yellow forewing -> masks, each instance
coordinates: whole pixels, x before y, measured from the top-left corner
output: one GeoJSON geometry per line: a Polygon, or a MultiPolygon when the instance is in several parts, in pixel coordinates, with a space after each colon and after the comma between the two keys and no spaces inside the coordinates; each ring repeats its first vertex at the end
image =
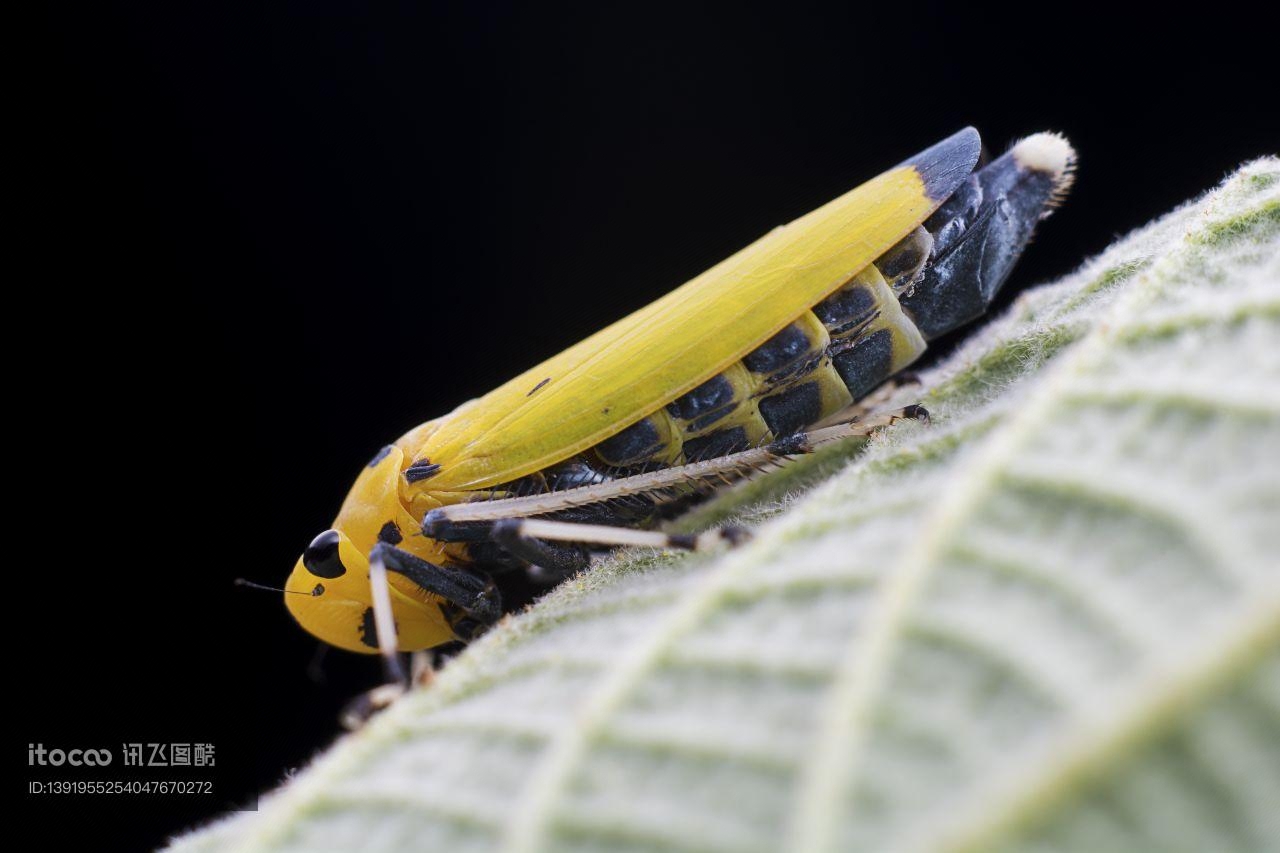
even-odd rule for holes
{"type": "MultiPolygon", "coordinates": [[[[439,472],[421,486],[434,493],[488,488],[543,469],[592,446],[651,413],[725,369],[846,282],[924,220],[951,189],[941,195],[918,166],[904,165],[889,171],[766,236],[658,300],[521,375],[442,420],[417,455],[441,466],[439,472]]],[[[971,159],[952,170],[967,175],[978,152],[974,133],[971,159]]]]}

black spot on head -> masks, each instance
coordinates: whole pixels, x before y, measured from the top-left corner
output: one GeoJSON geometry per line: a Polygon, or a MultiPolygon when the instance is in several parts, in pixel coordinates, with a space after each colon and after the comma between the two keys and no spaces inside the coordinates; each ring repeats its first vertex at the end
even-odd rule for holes
{"type": "Polygon", "coordinates": [[[880,329],[859,341],[851,348],[834,356],[833,364],[855,401],[860,399],[880,385],[891,375],[892,363],[892,335],[889,329],[880,329]]]}
{"type": "Polygon", "coordinates": [[[749,448],[744,426],[735,428],[719,430],[701,437],[686,440],[683,447],[686,460],[693,462],[722,456],[749,448]]]}
{"type": "Polygon", "coordinates": [[[775,436],[783,436],[797,432],[821,419],[823,413],[821,407],[821,391],[817,382],[808,382],[785,391],[763,398],[758,402],[760,414],[775,436]]]}
{"type": "Polygon", "coordinates": [[[423,458],[412,463],[404,472],[404,477],[408,483],[415,483],[429,478],[440,472],[441,466],[437,464],[431,463],[429,459],[423,458]]]}
{"type": "Polygon", "coordinates": [[[392,545],[397,545],[403,540],[403,536],[399,527],[395,521],[388,521],[380,529],[377,537],[379,541],[392,545]]]}
{"type": "Polygon", "coordinates": [[[316,585],[310,593],[312,597],[318,597],[324,594],[325,588],[323,584],[317,583],[316,585]]]}
{"type": "Polygon", "coordinates": [[[808,355],[814,348],[814,344],[809,338],[804,327],[798,323],[792,323],[742,358],[744,365],[751,371],[758,374],[767,375],[775,373],[808,355]]]}
{"type": "Polygon", "coordinates": [[[367,647],[375,649],[379,648],[374,611],[372,607],[367,607],[363,612],[360,627],[360,642],[367,647]]]}
{"type": "Polygon", "coordinates": [[[302,559],[304,567],[313,575],[325,578],[337,578],[345,574],[346,569],[341,562],[339,554],[340,535],[334,530],[328,530],[315,537],[305,550],[302,559]]]}
{"type": "Polygon", "coordinates": [[[390,454],[393,448],[393,445],[387,445],[380,449],[378,452],[366,466],[368,468],[374,468],[390,454]]]}

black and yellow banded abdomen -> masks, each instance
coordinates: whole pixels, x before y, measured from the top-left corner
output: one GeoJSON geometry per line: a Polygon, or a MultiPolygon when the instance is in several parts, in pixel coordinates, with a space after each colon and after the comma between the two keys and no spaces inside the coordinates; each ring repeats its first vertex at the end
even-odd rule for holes
{"type": "Polygon", "coordinates": [[[673,465],[716,457],[794,433],[840,411],[916,360],[924,351],[927,343],[901,308],[896,294],[911,283],[927,258],[932,241],[927,231],[919,228],[870,266],[723,372],[591,449],[587,459],[594,465],[623,469],[673,465]]]}

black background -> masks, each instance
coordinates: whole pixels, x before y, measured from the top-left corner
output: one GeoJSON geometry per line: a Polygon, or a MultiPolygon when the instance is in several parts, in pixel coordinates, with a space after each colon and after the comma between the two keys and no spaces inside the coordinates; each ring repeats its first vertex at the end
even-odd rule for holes
{"type": "Polygon", "coordinates": [[[377,449],[417,422],[443,413],[675,286],[744,244],[969,123],[997,153],[1014,137],[1045,128],[1065,131],[1081,152],[1079,180],[1070,202],[1047,224],[1011,282],[1012,289],[1066,273],[1121,234],[1215,183],[1241,161],[1277,149],[1267,28],[1217,3],[1197,20],[1035,3],[1004,10],[884,2],[832,11],[729,8],[654,13],[652,6],[511,10],[493,3],[341,9],[340,4],[261,4],[256,10],[182,4],[58,6],[15,84],[25,110],[14,168],[20,187],[8,317],[17,500],[24,506],[9,564],[20,756],[29,744],[112,747],[132,741],[215,741],[219,758],[219,796],[199,799],[29,800],[25,814],[50,834],[89,832],[112,848],[143,847],[272,785],[333,738],[340,704],[378,678],[376,661],[335,652],[322,661],[322,683],[307,674],[316,644],[291,622],[277,595],[234,588],[236,576],[279,585],[308,539],[327,526],[355,472],[377,449]]]}

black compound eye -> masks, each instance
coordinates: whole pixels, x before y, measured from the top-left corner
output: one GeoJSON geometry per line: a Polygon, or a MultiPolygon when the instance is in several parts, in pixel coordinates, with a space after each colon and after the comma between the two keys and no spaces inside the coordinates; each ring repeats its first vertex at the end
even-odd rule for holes
{"type": "Polygon", "coordinates": [[[314,575],[325,578],[336,578],[342,576],[346,570],[339,557],[339,548],[340,536],[335,530],[328,530],[316,537],[305,550],[302,559],[307,570],[314,575]]]}

